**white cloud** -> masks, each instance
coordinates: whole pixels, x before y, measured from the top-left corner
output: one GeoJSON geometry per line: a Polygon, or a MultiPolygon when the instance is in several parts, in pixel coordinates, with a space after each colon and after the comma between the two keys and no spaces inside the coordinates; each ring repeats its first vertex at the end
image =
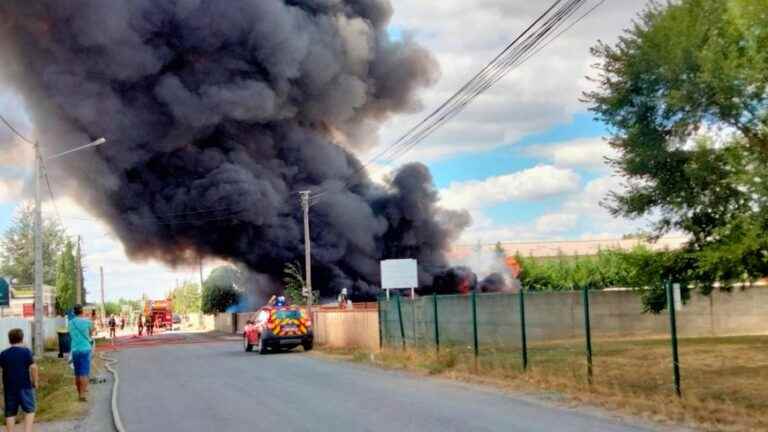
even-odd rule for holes
{"type": "Polygon", "coordinates": [[[580,180],[579,176],[571,170],[558,168],[546,165],[541,165],[525,170],[500,176],[492,177],[486,179],[451,183],[448,188],[441,190],[441,205],[448,208],[469,209],[476,209],[511,201],[539,199],[558,195],[577,190],[580,180]]]}
{"type": "Polygon", "coordinates": [[[631,233],[647,227],[651,221],[650,217],[637,220],[630,220],[612,216],[607,209],[600,205],[605,200],[610,192],[621,192],[625,189],[621,178],[616,176],[603,176],[595,179],[587,183],[582,191],[567,198],[558,212],[544,215],[540,219],[549,220],[555,220],[563,215],[576,215],[578,220],[572,221],[572,228],[580,228],[582,239],[603,238],[615,238],[625,234],[631,233]]]}
{"type": "MultiPolygon", "coordinates": [[[[195,265],[181,266],[175,269],[155,260],[133,261],[126,255],[123,245],[107,225],[90,214],[81,206],[69,198],[61,196],[57,200],[55,209],[51,202],[44,203],[43,212],[46,217],[57,218],[56,208],[68,233],[72,236],[80,235],[84,254],[85,284],[88,294],[88,302],[100,301],[100,268],[104,268],[105,299],[115,300],[121,297],[137,299],[146,294],[151,298],[161,298],[174,288],[177,282],[189,281],[199,282],[199,268],[195,265]]],[[[203,276],[206,277],[215,266],[224,264],[217,259],[205,259],[203,276]]]]}
{"type": "Polygon", "coordinates": [[[624,187],[620,178],[613,176],[603,176],[588,182],[583,188],[568,196],[557,211],[544,214],[532,221],[515,225],[500,224],[492,220],[479,209],[472,210],[473,224],[463,234],[458,243],[471,245],[477,242],[492,243],[499,241],[561,240],[573,239],[572,231],[576,231],[579,239],[614,239],[626,234],[636,232],[648,226],[652,219],[629,220],[614,217],[600,204],[611,191],[621,192],[624,187]]]}
{"type": "Polygon", "coordinates": [[[535,223],[535,228],[538,233],[560,233],[565,232],[574,228],[578,222],[580,216],[570,213],[552,213],[550,214],[546,214],[538,218],[535,223]]]}
{"type": "MultiPolygon", "coordinates": [[[[586,107],[579,99],[584,91],[590,90],[595,85],[583,77],[596,74],[591,67],[595,60],[588,50],[600,39],[608,43],[614,42],[646,3],[635,0],[614,0],[605,4],[530,60],[475,100],[466,110],[414,149],[404,160],[430,160],[455,154],[491,149],[512,144],[525,135],[544,131],[555,125],[569,122],[574,114],[586,112],[586,107]]],[[[409,33],[434,53],[441,67],[441,80],[432,88],[421,93],[425,110],[415,114],[395,116],[381,131],[381,143],[386,146],[424,117],[426,113],[438,106],[477,72],[547,7],[540,2],[497,0],[480,0],[473,2],[446,0],[435,2],[404,0],[393,0],[394,14],[392,25],[409,33]]],[[[583,9],[591,8],[598,0],[590,0],[583,9]]]]}
{"type": "Polygon", "coordinates": [[[0,178],[0,204],[12,203],[17,201],[21,198],[23,189],[23,182],[18,179],[4,179],[0,178]]]}
{"type": "Polygon", "coordinates": [[[555,166],[564,167],[598,169],[606,169],[608,168],[605,162],[606,157],[612,158],[616,156],[616,151],[610,147],[606,140],[601,137],[595,137],[593,138],[584,138],[549,144],[532,146],[525,151],[532,155],[545,158],[552,162],[555,166]]]}

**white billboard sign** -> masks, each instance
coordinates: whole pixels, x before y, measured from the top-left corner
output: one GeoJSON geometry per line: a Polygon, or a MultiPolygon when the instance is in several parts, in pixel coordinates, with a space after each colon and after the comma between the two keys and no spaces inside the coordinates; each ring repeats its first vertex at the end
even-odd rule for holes
{"type": "Polygon", "coordinates": [[[394,260],[384,260],[380,262],[381,270],[381,274],[382,288],[386,290],[393,289],[405,289],[418,287],[418,278],[417,261],[413,259],[396,259],[394,260]]]}

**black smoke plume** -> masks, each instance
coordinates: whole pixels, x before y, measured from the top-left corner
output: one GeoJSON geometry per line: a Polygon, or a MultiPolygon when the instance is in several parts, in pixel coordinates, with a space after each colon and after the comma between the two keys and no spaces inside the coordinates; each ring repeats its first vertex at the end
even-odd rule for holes
{"type": "Polygon", "coordinates": [[[3,0],[0,4],[0,77],[23,94],[36,124],[44,153],[51,154],[105,135],[109,143],[58,162],[56,179],[69,178],[68,183],[58,185],[111,225],[132,258],[157,258],[174,265],[185,263],[200,255],[226,258],[247,265],[251,271],[279,279],[285,263],[303,258],[303,229],[297,191],[308,189],[330,190],[311,211],[314,284],[328,297],[347,287],[354,297],[370,297],[379,282],[378,260],[388,258],[418,258],[422,284],[431,284],[433,276],[447,268],[443,251],[468,223],[468,214],[442,210],[436,206],[437,197],[429,171],[421,164],[406,165],[394,173],[385,187],[371,183],[353,152],[374,146],[378,126],[395,113],[419,109],[415,91],[436,81],[436,63],[427,51],[410,40],[393,40],[386,31],[392,10],[388,0],[143,0],[121,1],[85,0],[3,0]]]}

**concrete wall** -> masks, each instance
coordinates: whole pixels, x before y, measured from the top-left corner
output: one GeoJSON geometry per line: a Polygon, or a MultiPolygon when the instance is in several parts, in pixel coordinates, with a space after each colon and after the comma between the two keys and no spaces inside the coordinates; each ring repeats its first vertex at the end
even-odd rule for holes
{"type": "Polygon", "coordinates": [[[217,331],[227,333],[234,333],[234,327],[233,329],[234,321],[233,314],[229,313],[217,313],[214,318],[214,329],[217,331]]]}
{"type": "Polygon", "coordinates": [[[199,313],[189,313],[189,314],[182,316],[182,328],[186,329],[201,330],[208,331],[216,329],[216,316],[199,313]]]}
{"type": "Polygon", "coordinates": [[[365,310],[357,310],[313,311],[314,335],[316,344],[339,348],[349,348],[354,347],[378,350],[379,346],[379,335],[378,314],[376,309],[367,309],[365,310]]]}
{"type": "MultiPolygon", "coordinates": [[[[11,317],[0,318],[0,352],[10,346],[7,335],[10,330],[16,328],[20,328],[24,333],[24,344],[30,347],[32,346],[32,328],[33,320],[29,318],[11,317]]],[[[44,317],[43,326],[44,339],[57,339],[57,328],[66,328],[67,324],[66,318],[62,317],[44,317]]]]}
{"type": "MultiPolygon", "coordinates": [[[[694,295],[677,314],[679,335],[691,337],[754,334],[768,334],[768,288],[756,287],[730,292],[715,291],[709,296],[694,295]]],[[[667,336],[669,332],[668,313],[657,314],[643,313],[639,295],[632,291],[592,291],[590,295],[591,328],[593,337],[611,338],[616,337],[626,338],[667,336]]],[[[552,292],[548,293],[525,293],[527,339],[532,342],[584,338],[583,304],[580,292],[552,292]]],[[[482,344],[520,346],[519,296],[510,294],[484,294],[477,296],[478,320],[478,334],[482,344]]],[[[440,296],[437,301],[438,327],[441,343],[472,344],[471,296],[440,296]]],[[[435,334],[433,297],[423,297],[413,301],[403,298],[400,303],[406,343],[416,344],[433,343],[435,334]]],[[[387,344],[399,343],[401,333],[395,300],[382,303],[383,336],[387,344]]]]}

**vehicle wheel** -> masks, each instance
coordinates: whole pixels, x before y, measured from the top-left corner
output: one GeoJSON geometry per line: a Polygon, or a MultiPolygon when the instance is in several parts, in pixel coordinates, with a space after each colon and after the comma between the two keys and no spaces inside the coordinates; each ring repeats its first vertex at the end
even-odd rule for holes
{"type": "Polygon", "coordinates": [[[247,336],[244,335],[243,337],[244,345],[245,352],[251,352],[253,349],[253,345],[249,343],[247,336]]]}
{"type": "Polygon", "coordinates": [[[307,342],[303,342],[302,344],[304,351],[311,351],[313,348],[313,341],[305,341],[307,342]]]}
{"type": "Polygon", "coordinates": [[[268,350],[268,349],[261,336],[259,337],[258,352],[261,354],[267,354],[268,350]]]}

